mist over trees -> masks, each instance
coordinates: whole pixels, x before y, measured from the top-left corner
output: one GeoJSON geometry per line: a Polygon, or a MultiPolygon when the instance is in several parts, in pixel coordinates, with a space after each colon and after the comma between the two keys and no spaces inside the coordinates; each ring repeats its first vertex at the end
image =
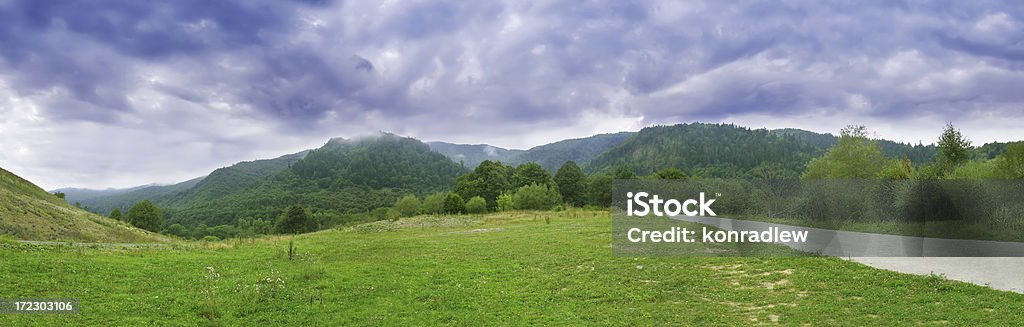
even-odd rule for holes
{"type": "Polygon", "coordinates": [[[1024,142],[990,143],[974,148],[966,135],[948,123],[931,145],[909,145],[871,138],[866,126],[850,126],[841,130],[837,136],[797,130],[754,130],[726,124],[684,124],[651,127],[626,135],[615,145],[603,144],[604,150],[586,165],[568,159],[553,166],[554,149],[573,151],[570,144],[584,144],[588,141],[574,141],[546,148],[545,163],[522,162],[517,165],[486,159],[470,171],[414,139],[385,134],[354,140],[333,139],[319,149],[264,161],[256,161],[222,169],[174,194],[159,193],[154,200],[138,201],[125,215],[118,206],[108,214],[144,228],[189,238],[212,236],[222,239],[238,236],[303,231],[424,214],[437,215],[523,210],[558,210],[577,207],[608,208],[612,202],[612,184],[615,179],[708,180],[721,178],[739,180],[857,180],[1011,179],[1024,177],[1024,142]]]}

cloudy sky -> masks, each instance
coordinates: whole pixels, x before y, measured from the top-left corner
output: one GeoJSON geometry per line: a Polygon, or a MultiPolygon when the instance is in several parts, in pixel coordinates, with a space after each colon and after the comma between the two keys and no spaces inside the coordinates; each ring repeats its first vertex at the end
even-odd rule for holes
{"type": "Polygon", "coordinates": [[[818,1],[748,2],[612,1],[166,1],[0,1],[0,165],[48,189],[70,186],[101,188],[182,181],[238,161],[272,157],[322,145],[331,136],[347,137],[382,130],[424,139],[525,148],[562,139],[678,122],[730,122],[752,127],[793,127],[833,133],[846,124],[865,124],[880,137],[915,143],[932,143],[947,120],[955,123],[977,144],[997,140],[1024,139],[1024,10],[1017,2],[953,1],[936,4],[890,1],[825,4],[818,1]]]}

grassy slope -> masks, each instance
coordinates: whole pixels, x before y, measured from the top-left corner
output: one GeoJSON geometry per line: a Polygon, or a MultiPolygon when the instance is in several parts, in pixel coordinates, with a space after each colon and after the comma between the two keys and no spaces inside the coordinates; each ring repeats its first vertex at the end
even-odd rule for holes
{"type": "Polygon", "coordinates": [[[29,182],[5,170],[0,169],[0,234],[26,240],[58,240],[96,242],[149,242],[166,240],[165,237],[143,231],[114,220],[96,215],[68,205],[63,201],[29,182]]]}
{"type": "Polygon", "coordinates": [[[233,242],[158,250],[60,249],[21,245],[0,246],[0,257],[10,264],[0,265],[0,276],[7,277],[0,290],[6,297],[74,297],[82,299],[83,315],[11,315],[3,318],[14,325],[135,325],[151,323],[194,326],[211,321],[227,325],[393,325],[424,324],[519,325],[612,324],[746,324],[751,323],[881,325],[935,323],[1012,325],[1024,320],[1024,296],[935,277],[915,276],[885,271],[834,258],[719,258],[697,257],[646,258],[612,257],[610,249],[610,220],[605,212],[552,213],[551,225],[533,213],[494,214],[480,217],[422,217],[361,225],[344,231],[328,231],[296,237],[297,259],[287,259],[288,238],[261,239],[251,244],[233,242]]]}

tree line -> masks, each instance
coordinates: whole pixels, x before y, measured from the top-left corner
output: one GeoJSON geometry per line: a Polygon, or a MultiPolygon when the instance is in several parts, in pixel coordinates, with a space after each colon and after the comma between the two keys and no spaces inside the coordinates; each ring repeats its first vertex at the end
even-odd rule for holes
{"type": "MultiPolygon", "coordinates": [[[[793,143],[794,138],[742,133],[736,126],[709,128],[703,125],[694,127],[712,134],[701,136],[682,131],[687,136],[700,137],[699,146],[684,150],[673,141],[654,147],[647,145],[636,148],[640,157],[647,158],[641,168],[623,160],[613,167],[587,173],[574,161],[566,161],[552,174],[538,163],[529,162],[514,166],[486,159],[474,169],[458,176],[446,191],[434,192],[457,167],[441,164],[444,160],[424,157],[429,150],[407,140],[372,149],[339,142],[314,152],[285,171],[256,186],[255,190],[280,190],[274,201],[259,201],[263,205],[239,211],[236,222],[209,227],[203,223],[188,228],[176,222],[165,226],[162,211],[149,201],[138,202],[124,216],[118,208],[109,216],[125,220],[141,228],[189,238],[217,237],[225,238],[243,235],[305,232],[339,225],[428,214],[474,214],[515,210],[559,210],[569,207],[610,207],[612,200],[612,182],[617,179],[694,179],[721,177],[748,179],[870,179],[893,180],[966,179],[1024,179],[1024,142],[1003,143],[974,148],[966,137],[950,123],[939,136],[933,161],[889,157],[884,144],[870,138],[864,126],[850,126],[841,130],[837,141],[818,156],[800,160],[813,151],[793,143]],[[709,137],[718,136],[734,142],[729,149],[712,150],[709,137]],[[332,208],[355,204],[351,201],[370,201],[359,206],[364,211],[342,212],[332,208]],[[421,161],[407,158],[389,165],[390,157],[425,159],[421,161]],[[324,207],[321,202],[339,202],[341,198],[346,202],[324,207]],[[396,187],[410,182],[417,187],[403,189],[396,187]],[[317,201],[303,200],[304,195],[316,196],[317,201]],[[287,193],[285,189],[302,189],[307,191],[287,193]],[[313,189],[331,191],[308,194],[313,189]],[[415,174],[403,170],[415,166],[415,174]],[[358,163],[348,166],[341,164],[350,161],[358,163]],[[750,157],[740,160],[745,151],[750,157]],[[683,169],[694,172],[694,176],[688,175],[683,169]],[[408,175],[428,177],[400,177],[408,175]]],[[[675,140],[670,134],[680,132],[658,129],[656,135],[675,140]]],[[[225,205],[220,211],[239,208],[225,205]]]]}

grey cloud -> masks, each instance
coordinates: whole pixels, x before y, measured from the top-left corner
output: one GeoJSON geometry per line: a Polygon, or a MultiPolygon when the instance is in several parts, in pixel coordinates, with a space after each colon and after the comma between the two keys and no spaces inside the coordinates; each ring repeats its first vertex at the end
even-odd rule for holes
{"type": "Polygon", "coordinates": [[[432,1],[389,2],[363,1],[196,1],[170,2],[106,1],[0,1],[0,82],[40,109],[44,126],[90,122],[113,128],[140,128],[183,135],[160,140],[208,146],[178,147],[228,153],[207,160],[242,159],[271,138],[292,137],[305,139],[381,130],[437,139],[479,137],[500,140],[539,139],[546,130],[580,125],[585,117],[643,118],[644,124],[699,120],[715,121],[750,114],[796,117],[811,114],[849,114],[884,120],[935,114],[950,119],[1006,112],[1024,100],[1017,90],[1024,80],[1023,9],[1012,2],[954,2],[939,4],[893,1],[848,4],[812,1],[776,2],[575,1],[503,2],[432,1]],[[211,131],[205,124],[233,126],[211,131]]]}

